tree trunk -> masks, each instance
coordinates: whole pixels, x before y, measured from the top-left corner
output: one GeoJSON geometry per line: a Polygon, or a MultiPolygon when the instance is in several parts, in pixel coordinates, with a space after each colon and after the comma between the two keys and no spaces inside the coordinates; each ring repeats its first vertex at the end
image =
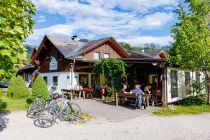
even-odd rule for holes
{"type": "Polygon", "coordinates": [[[206,69],[204,72],[206,81],[207,83],[207,103],[210,104],[210,78],[208,74],[208,71],[206,69]]]}

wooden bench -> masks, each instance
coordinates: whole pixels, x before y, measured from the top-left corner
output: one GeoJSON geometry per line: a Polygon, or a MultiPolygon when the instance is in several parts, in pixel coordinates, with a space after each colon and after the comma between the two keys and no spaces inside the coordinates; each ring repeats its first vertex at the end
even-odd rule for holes
{"type": "MultiPolygon", "coordinates": [[[[131,103],[135,105],[136,99],[136,95],[135,94],[125,93],[117,92],[115,93],[116,101],[116,106],[118,106],[120,101],[126,101],[131,103]]],[[[144,100],[146,101],[146,105],[149,106],[149,98],[150,98],[152,94],[145,94],[143,95],[145,99],[144,100]]]]}
{"type": "Polygon", "coordinates": [[[132,104],[135,104],[136,100],[136,95],[135,94],[131,94],[127,93],[116,92],[115,94],[116,100],[116,106],[118,106],[120,101],[124,101],[129,102],[132,104]]]}

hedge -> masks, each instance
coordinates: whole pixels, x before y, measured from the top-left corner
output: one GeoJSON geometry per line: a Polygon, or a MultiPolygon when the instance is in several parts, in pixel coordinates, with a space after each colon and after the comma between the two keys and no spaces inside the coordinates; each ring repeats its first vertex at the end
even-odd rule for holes
{"type": "Polygon", "coordinates": [[[32,92],[33,96],[35,93],[37,95],[41,95],[43,99],[47,99],[49,96],[49,94],[46,83],[42,76],[38,76],[35,81],[32,88],[32,92]]]}
{"type": "Polygon", "coordinates": [[[30,96],[31,94],[30,90],[29,90],[24,81],[22,77],[20,76],[15,76],[11,78],[10,83],[8,90],[7,95],[13,98],[25,98],[30,96]]]}

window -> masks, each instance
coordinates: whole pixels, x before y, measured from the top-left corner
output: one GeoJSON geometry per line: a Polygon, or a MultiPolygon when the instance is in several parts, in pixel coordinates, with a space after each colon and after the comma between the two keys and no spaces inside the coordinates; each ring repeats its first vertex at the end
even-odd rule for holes
{"type": "Polygon", "coordinates": [[[196,72],[196,82],[200,82],[200,73],[198,72],[196,72]]]}
{"type": "Polygon", "coordinates": [[[110,58],[110,54],[108,53],[104,53],[104,58],[110,58]]]}
{"type": "Polygon", "coordinates": [[[53,76],[53,84],[58,84],[58,77],[57,76],[53,76]]]}
{"type": "Polygon", "coordinates": [[[84,87],[88,87],[88,74],[79,74],[79,83],[84,87]]]}
{"type": "Polygon", "coordinates": [[[29,80],[28,74],[26,72],[24,75],[24,80],[28,82],[29,80]]]}
{"type": "Polygon", "coordinates": [[[43,77],[47,85],[48,78],[49,77],[43,77]]]}
{"type": "Polygon", "coordinates": [[[186,95],[190,95],[191,91],[191,87],[190,78],[190,72],[185,72],[185,91],[186,95]]]}
{"type": "Polygon", "coordinates": [[[92,74],[91,77],[91,84],[92,88],[97,88],[95,86],[100,84],[100,76],[98,75],[92,74]]]}
{"type": "Polygon", "coordinates": [[[100,58],[100,53],[96,52],[94,52],[93,55],[93,59],[95,60],[99,60],[100,58]]]}
{"type": "Polygon", "coordinates": [[[172,69],[170,74],[171,82],[171,98],[179,97],[178,96],[178,88],[177,75],[177,71],[173,70],[172,69]]]}

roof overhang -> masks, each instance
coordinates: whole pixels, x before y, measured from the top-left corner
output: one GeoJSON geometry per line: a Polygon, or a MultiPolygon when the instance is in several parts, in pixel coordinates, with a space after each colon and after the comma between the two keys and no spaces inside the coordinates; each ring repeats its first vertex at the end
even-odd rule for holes
{"type": "Polygon", "coordinates": [[[169,59],[162,58],[162,59],[148,58],[122,58],[123,61],[130,63],[146,63],[144,64],[149,63],[161,63],[169,61],[167,60],[169,59]]]}

